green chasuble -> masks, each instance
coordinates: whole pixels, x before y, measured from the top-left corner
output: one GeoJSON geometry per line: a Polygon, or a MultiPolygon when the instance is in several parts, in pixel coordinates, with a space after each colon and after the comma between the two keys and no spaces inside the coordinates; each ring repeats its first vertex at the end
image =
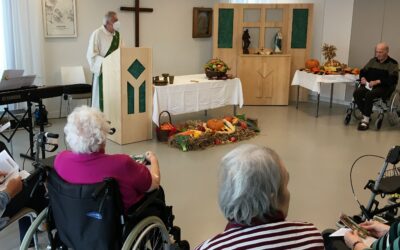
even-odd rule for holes
{"type": "MultiPolygon", "coordinates": [[[[111,43],[110,47],[105,56],[106,57],[116,50],[118,49],[120,42],[120,35],[118,31],[115,31],[115,34],[111,43]]],[[[103,76],[102,71],[99,76],[99,99],[100,109],[102,112],[104,108],[103,101],[103,76]]]]}

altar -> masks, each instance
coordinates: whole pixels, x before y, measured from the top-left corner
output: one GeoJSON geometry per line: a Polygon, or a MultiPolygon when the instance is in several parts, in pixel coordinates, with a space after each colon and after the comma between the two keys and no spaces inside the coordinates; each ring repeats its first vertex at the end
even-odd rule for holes
{"type": "Polygon", "coordinates": [[[171,115],[175,115],[201,111],[211,109],[213,109],[229,105],[233,105],[235,110],[236,106],[243,107],[243,98],[242,85],[240,79],[238,78],[223,80],[209,80],[205,74],[197,74],[195,75],[175,76],[174,83],[163,86],[154,86],[153,103],[153,112],[152,119],[155,124],[159,126],[159,114],[163,111],[168,111],[171,115]]]}

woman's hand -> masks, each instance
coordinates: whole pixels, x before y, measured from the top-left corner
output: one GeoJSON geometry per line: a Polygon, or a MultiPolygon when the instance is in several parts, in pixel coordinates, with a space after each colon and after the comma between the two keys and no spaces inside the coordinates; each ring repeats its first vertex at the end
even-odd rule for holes
{"type": "Polygon", "coordinates": [[[357,232],[358,231],[348,231],[344,236],[344,240],[346,244],[350,249],[355,250],[368,248],[362,241],[357,232]]]}
{"type": "Polygon", "coordinates": [[[371,235],[377,238],[379,238],[383,236],[389,231],[390,227],[390,226],[384,224],[376,221],[371,220],[373,221],[367,221],[365,222],[360,224],[360,226],[369,231],[371,235]]]}
{"type": "Polygon", "coordinates": [[[23,184],[20,176],[17,177],[9,180],[9,181],[5,190],[5,191],[9,196],[11,198],[15,197],[15,195],[16,195],[22,190],[23,184]]]}
{"type": "Polygon", "coordinates": [[[145,154],[146,160],[150,162],[155,161],[153,160],[157,160],[157,157],[154,152],[150,151],[147,151],[145,154]]]}

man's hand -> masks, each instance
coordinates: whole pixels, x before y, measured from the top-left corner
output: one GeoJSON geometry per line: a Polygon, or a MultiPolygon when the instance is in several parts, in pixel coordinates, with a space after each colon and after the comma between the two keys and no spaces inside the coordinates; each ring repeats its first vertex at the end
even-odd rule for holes
{"type": "Polygon", "coordinates": [[[371,235],[377,238],[379,238],[383,236],[389,231],[390,227],[390,226],[384,224],[376,221],[367,221],[359,225],[369,231],[371,235]]]}
{"type": "Polygon", "coordinates": [[[365,85],[367,82],[366,78],[365,77],[361,77],[360,83],[361,85],[365,85]]]}
{"type": "Polygon", "coordinates": [[[372,89],[372,87],[377,85],[381,83],[381,81],[379,80],[374,80],[369,82],[369,85],[372,89]]]}
{"type": "Polygon", "coordinates": [[[20,176],[17,177],[10,180],[9,181],[5,190],[5,191],[9,196],[11,198],[15,197],[15,195],[16,195],[22,190],[23,184],[20,176]]]}

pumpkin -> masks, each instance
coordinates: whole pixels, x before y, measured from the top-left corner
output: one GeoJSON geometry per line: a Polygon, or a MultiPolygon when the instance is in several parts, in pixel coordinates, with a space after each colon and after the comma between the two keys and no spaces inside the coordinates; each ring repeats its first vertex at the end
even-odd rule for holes
{"type": "Polygon", "coordinates": [[[223,129],[225,125],[224,124],[223,120],[213,119],[211,119],[207,121],[207,127],[212,130],[215,131],[219,131],[223,129]]]}
{"type": "Polygon", "coordinates": [[[310,70],[314,73],[318,73],[320,71],[319,67],[314,67],[310,70]]]}
{"type": "Polygon", "coordinates": [[[360,70],[358,68],[354,68],[351,73],[355,75],[359,75],[360,74],[360,70]]]}
{"type": "Polygon", "coordinates": [[[307,69],[311,69],[317,67],[319,67],[319,61],[315,59],[308,59],[307,61],[306,59],[305,66],[307,69]]]}
{"type": "Polygon", "coordinates": [[[224,119],[232,123],[233,117],[231,116],[228,116],[224,117],[224,119]]]}

